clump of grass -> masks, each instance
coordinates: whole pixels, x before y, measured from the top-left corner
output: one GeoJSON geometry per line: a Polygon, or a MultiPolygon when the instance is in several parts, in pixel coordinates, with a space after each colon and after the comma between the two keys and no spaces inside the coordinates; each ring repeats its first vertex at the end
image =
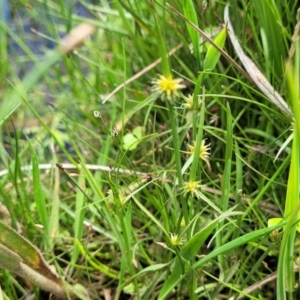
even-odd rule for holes
{"type": "MultiPolygon", "coordinates": [[[[2,213],[7,228],[13,228],[28,241],[38,247],[48,265],[54,265],[60,283],[68,284],[63,291],[70,294],[70,286],[78,282],[77,297],[84,299],[147,299],[186,298],[190,299],[297,298],[298,243],[299,177],[299,73],[296,8],[293,4],[283,10],[281,1],[269,3],[234,1],[229,9],[217,1],[199,8],[190,0],[168,5],[143,1],[102,2],[98,6],[82,0],[81,5],[89,12],[87,17],[71,13],[67,2],[47,2],[37,7],[14,7],[25,10],[35,21],[45,26],[45,32],[34,30],[35,34],[53,41],[57,46],[38,55],[2,20],[0,35],[6,42],[0,46],[1,55],[8,58],[0,72],[3,101],[0,112],[1,134],[1,179],[2,213]],[[23,49],[23,57],[31,68],[22,77],[10,64],[13,60],[6,45],[13,42],[23,49]],[[61,42],[59,36],[83,22],[95,33],[78,48],[72,32],[61,42]],[[280,46],[276,37],[281,29],[280,46]],[[224,10],[227,27],[222,24],[224,10]],[[282,76],[288,78],[282,85],[282,76]],[[277,290],[272,289],[276,281],[277,290]]],[[[38,298],[41,292],[6,270],[13,272],[16,264],[0,264],[4,268],[0,282],[3,298],[18,299],[31,292],[38,298]]],[[[4,254],[37,268],[23,254],[0,238],[1,246],[10,247],[4,254]]],[[[15,22],[21,21],[15,13],[15,22]]]]}

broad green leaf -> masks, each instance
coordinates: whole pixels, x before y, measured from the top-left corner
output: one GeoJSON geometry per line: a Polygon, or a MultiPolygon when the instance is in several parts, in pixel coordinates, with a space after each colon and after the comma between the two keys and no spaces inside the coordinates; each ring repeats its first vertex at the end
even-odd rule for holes
{"type": "Polygon", "coordinates": [[[143,129],[143,127],[139,126],[133,129],[132,133],[127,133],[123,138],[123,147],[125,150],[129,150],[131,151],[137,148],[139,141],[142,137],[143,129]]]}
{"type": "Polygon", "coordinates": [[[296,230],[299,229],[299,223],[294,222],[299,221],[300,209],[300,158],[300,111],[299,104],[300,90],[299,86],[300,74],[300,57],[300,45],[298,41],[296,48],[296,53],[294,66],[289,62],[286,66],[286,76],[290,102],[294,116],[294,126],[292,150],[289,174],[287,188],[285,208],[284,215],[288,222],[284,229],[283,238],[281,242],[278,267],[277,288],[277,296],[281,299],[286,299],[286,291],[290,294],[294,291],[295,286],[294,265],[295,240],[296,234],[296,230]]]}
{"type": "Polygon", "coordinates": [[[53,273],[48,265],[44,260],[39,250],[34,246],[30,242],[20,235],[13,229],[1,222],[0,223],[0,267],[5,268],[41,287],[41,288],[54,294],[59,298],[66,298],[66,293],[71,295],[76,294],[79,299],[85,300],[89,298],[85,289],[81,286],[72,286],[65,282],[63,283],[61,279],[53,273]]]}
{"type": "MultiPolygon", "coordinates": [[[[183,6],[184,16],[195,25],[198,27],[198,20],[197,13],[196,11],[192,0],[183,0],[183,6]]],[[[187,29],[193,45],[194,53],[195,56],[197,60],[198,68],[200,67],[200,49],[199,42],[200,38],[198,32],[196,32],[188,23],[187,25],[187,29]]]]}
{"type": "Polygon", "coordinates": [[[133,129],[133,134],[139,139],[141,139],[142,138],[143,128],[142,126],[137,126],[137,127],[133,129]]]}
{"type": "Polygon", "coordinates": [[[268,220],[268,227],[271,227],[280,223],[283,219],[284,218],[271,218],[269,219],[268,220]]]}
{"type": "Polygon", "coordinates": [[[193,269],[196,269],[202,266],[207,262],[213,258],[226,252],[240,246],[248,243],[255,240],[259,239],[260,237],[268,235],[273,231],[284,226],[286,223],[286,221],[283,221],[283,222],[274,226],[269,228],[265,228],[255,231],[246,234],[240,237],[225,244],[219,248],[217,248],[211,252],[209,254],[198,261],[193,265],[193,269]]]}
{"type": "MultiPolygon", "coordinates": [[[[205,58],[204,63],[203,70],[213,70],[215,67],[220,57],[221,53],[212,45],[211,44],[208,48],[205,58]]],[[[223,29],[217,36],[214,40],[214,43],[220,47],[222,49],[224,46],[226,38],[227,29],[225,26],[223,29]]]]}
{"type": "Polygon", "coordinates": [[[22,260],[20,256],[5,246],[0,243],[0,255],[1,259],[0,262],[0,267],[3,268],[7,269],[12,272],[19,267],[19,264],[22,260]]]}
{"type": "Polygon", "coordinates": [[[20,235],[13,229],[1,222],[0,223],[0,243],[19,256],[22,260],[25,263],[31,268],[39,273],[52,280],[56,282],[61,282],[56,275],[52,273],[52,272],[42,257],[39,250],[34,246],[27,240],[20,235]]]}

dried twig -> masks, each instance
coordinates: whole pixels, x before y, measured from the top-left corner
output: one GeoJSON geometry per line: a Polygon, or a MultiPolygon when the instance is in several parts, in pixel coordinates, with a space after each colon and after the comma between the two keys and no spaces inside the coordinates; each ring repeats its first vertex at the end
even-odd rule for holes
{"type": "MultiPolygon", "coordinates": [[[[125,169],[106,166],[94,165],[89,164],[85,165],[85,167],[90,170],[108,172],[116,172],[121,174],[132,175],[140,176],[141,177],[148,176],[148,174],[146,173],[141,172],[137,172],[125,169]]],[[[79,166],[81,165],[76,166],[72,164],[68,163],[59,164],[63,170],[64,169],[75,170],[81,167],[79,166]]],[[[54,164],[39,164],[39,169],[43,170],[47,170],[55,168],[57,166],[54,164]]],[[[33,170],[31,165],[26,165],[28,166],[21,166],[21,170],[24,171],[29,171],[33,170]]],[[[7,169],[0,171],[0,177],[5,175],[9,173],[9,172],[10,171],[7,169]]]]}
{"type": "Polygon", "coordinates": [[[228,29],[228,35],[235,50],[237,55],[250,76],[257,86],[266,97],[276,106],[283,112],[288,116],[292,116],[292,113],[286,102],[274,88],[267,79],[257,67],[254,63],[244,52],[234,32],[233,27],[230,20],[229,13],[229,6],[227,5],[224,11],[224,20],[227,25],[228,29]]]}

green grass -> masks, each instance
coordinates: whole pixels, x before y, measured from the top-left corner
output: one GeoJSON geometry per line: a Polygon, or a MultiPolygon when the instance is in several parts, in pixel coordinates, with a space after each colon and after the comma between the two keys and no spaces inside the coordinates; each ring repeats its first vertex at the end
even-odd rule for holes
{"type": "MultiPolygon", "coordinates": [[[[29,293],[42,300],[45,286],[34,281],[32,286],[19,271],[21,262],[63,288],[71,299],[73,291],[82,299],[105,299],[107,293],[114,299],[242,299],[299,299],[299,221],[300,152],[299,61],[300,46],[294,39],[299,35],[295,4],[281,1],[231,1],[229,32],[223,29],[224,11],[228,1],[209,1],[206,10],[201,1],[127,1],[102,1],[97,5],[81,1],[93,17],[89,19],[73,14],[67,1],[38,1],[32,6],[22,2],[14,3],[15,19],[20,25],[25,21],[15,12],[22,8],[32,18],[31,23],[43,24],[36,34],[55,42],[57,47],[51,50],[43,48],[44,54],[36,56],[27,45],[26,38],[1,20],[0,27],[0,57],[7,58],[1,60],[0,81],[1,108],[0,161],[1,229],[0,236],[1,298],[6,299],[20,299],[29,293]],[[66,38],[61,42],[60,33],[66,34],[84,21],[95,26],[95,32],[67,50],[66,38]],[[160,76],[172,76],[186,87],[169,97],[154,91],[152,82],[160,76]],[[36,263],[41,254],[62,280],[55,281],[45,265],[36,263]],[[25,53],[13,56],[6,44],[14,40],[25,53]],[[208,158],[203,155],[203,140],[210,149],[208,158]],[[190,94],[190,109],[183,105],[190,94]],[[244,53],[235,53],[237,42],[244,53]],[[272,222],[273,227],[267,227],[272,218],[283,218],[272,222]]],[[[70,39],[80,38],[78,33],[70,39]]]]}

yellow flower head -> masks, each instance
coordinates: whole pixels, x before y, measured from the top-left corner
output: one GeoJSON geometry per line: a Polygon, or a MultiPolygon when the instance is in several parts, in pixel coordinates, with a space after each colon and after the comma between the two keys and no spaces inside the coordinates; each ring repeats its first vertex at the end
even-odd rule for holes
{"type": "MultiPolygon", "coordinates": [[[[195,107],[193,107],[194,102],[193,104],[193,98],[194,96],[190,94],[186,97],[187,96],[183,96],[183,98],[185,102],[182,103],[181,108],[185,108],[191,110],[195,107]]],[[[198,94],[197,108],[196,106],[195,109],[199,108],[201,105],[201,100],[198,94]]]]}
{"type": "Polygon", "coordinates": [[[173,246],[177,246],[183,244],[183,240],[179,238],[180,237],[176,234],[174,234],[170,233],[170,241],[173,246]]]}
{"type": "Polygon", "coordinates": [[[111,203],[115,204],[116,205],[121,206],[125,205],[128,199],[126,199],[125,193],[123,191],[119,191],[118,194],[118,196],[119,198],[117,202],[116,200],[111,189],[109,190],[108,190],[107,194],[108,198],[108,202],[111,203]]]}
{"type": "Polygon", "coordinates": [[[178,96],[178,91],[186,86],[180,83],[184,80],[182,79],[173,79],[172,74],[167,77],[163,76],[164,75],[159,75],[159,78],[152,81],[153,86],[152,87],[152,91],[161,93],[163,98],[168,98],[166,99],[170,100],[175,97],[178,96]]]}
{"type": "Polygon", "coordinates": [[[200,181],[190,181],[185,183],[182,189],[184,190],[183,195],[186,196],[187,194],[191,194],[192,196],[197,198],[198,200],[201,196],[201,191],[200,193],[201,188],[200,181]]]}
{"type": "MultiPolygon", "coordinates": [[[[209,159],[211,147],[209,146],[212,144],[205,144],[205,139],[201,142],[199,155],[200,159],[201,159],[205,161],[209,169],[210,169],[209,159]]],[[[189,154],[192,155],[195,153],[196,143],[197,142],[193,141],[193,145],[188,145],[189,149],[189,154]]]]}

